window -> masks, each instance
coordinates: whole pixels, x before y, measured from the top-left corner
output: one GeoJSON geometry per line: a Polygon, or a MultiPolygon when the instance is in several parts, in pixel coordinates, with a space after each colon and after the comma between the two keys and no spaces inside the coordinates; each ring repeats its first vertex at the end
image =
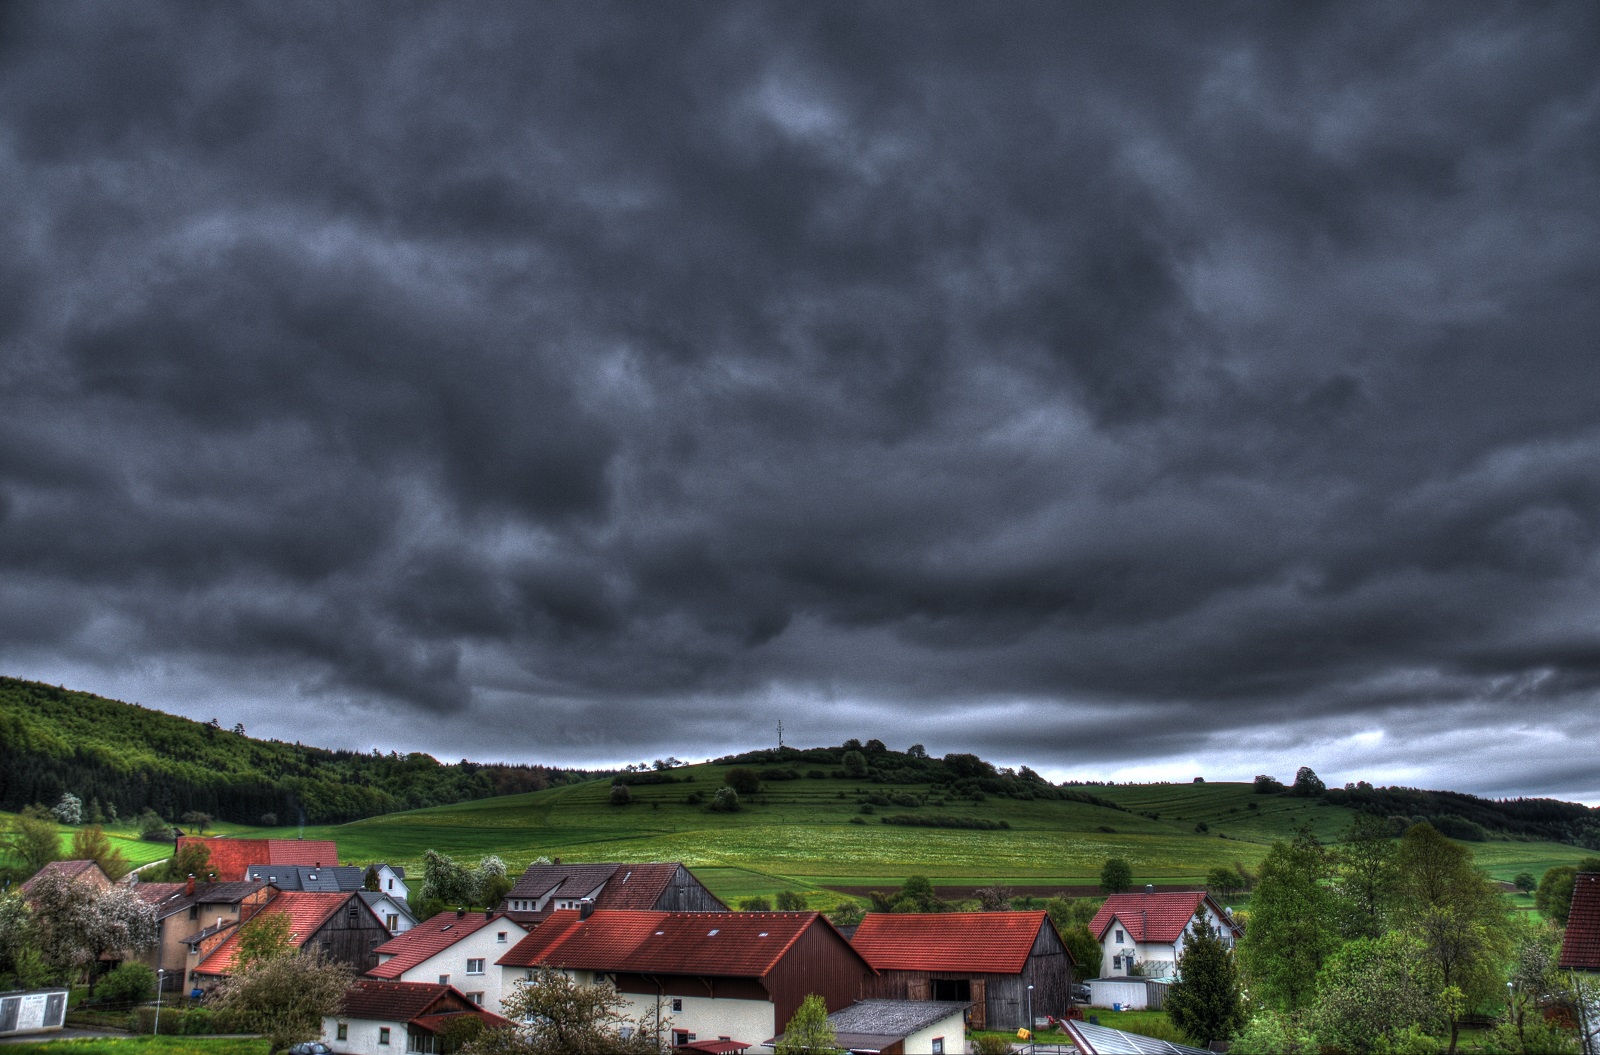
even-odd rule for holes
{"type": "Polygon", "coordinates": [[[190,905],[188,918],[192,921],[198,919],[199,908],[198,904],[190,905]]]}
{"type": "Polygon", "coordinates": [[[682,998],[672,998],[671,1003],[671,1011],[675,1013],[681,1013],[683,1010],[683,1002],[682,998]]]}
{"type": "Polygon", "coordinates": [[[971,981],[966,979],[934,979],[932,983],[932,999],[940,1001],[971,1002],[971,981]]]}
{"type": "Polygon", "coordinates": [[[399,915],[395,914],[386,914],[386,926],[389,931],[393,932],[398,930],[399,915]]]}
{"type": "Polygon", "coordinates": [[[438,984],[445,985],[449,984],[450,974],[442,974],[438,976],[438,984]]]}
{"type": "Polygon", "coordinates": [[[1120,945],[1126,941],[1124,931],[1119,927],[1115,932],[1115,942],[1120,945]]]}
{"type": "Polygon", "coordinates": [[[469,975],[479,974],[480,975],[485,973],[485,960],[481,958],[469,958],[466,963],[466,973],[469,975]]]}
{"type": "Polygon", "coordinates": [[[508,933],[503,931],[501,932],[497,932],[497,943],[506,943],[508,939],[508,933]]]}
{"type": "Polygon", "coordinates": [[[673,1030],[674,1046],[683,1046],[694,1041],[697,1036],[693,1033],[681,1030],[673,1030]]]}
{"type": "Polygon", "coordinates": [[[484,1001],[484,993],[479,991],[465,993],[465,995],[474,1003],[481,1006],[484,1001]]]}
{"type": "Polygon", "coordinates": [[[342,1041],[348,1040],[348,1023],[337,1023],[336,1035],[336,1039],[342,1041]]]}
{"type": "Polygon", "coordinates": [[[389,1027],[380,1027],[378,1043],[385,1046],[390,1045],[390,1037],[391,1031],[389,1027]]]}
{"type": "Polygon", "coordinates": [[[392,891],[394,888],[394,881],[392,877],[387,880],[387,890],[392,891]]]}
{"type": "Polygon", "coordinates": [[[931,1043],[931,1050],[934,1055],[944,1055],[945,1049],[943,1037],[935,1037],[931,1043]]]}

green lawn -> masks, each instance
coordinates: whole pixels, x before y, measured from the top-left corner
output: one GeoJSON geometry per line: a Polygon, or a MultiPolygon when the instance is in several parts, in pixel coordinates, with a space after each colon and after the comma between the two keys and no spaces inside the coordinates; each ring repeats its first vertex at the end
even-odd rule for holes
{"type": "MultiPolygon", "coordinates": [[[[541,854],[569,861],[682,860],[727,902],[794,889],[818,909],[838,902],[837,887],[889,888],[918,873],[944,885],[1068,886],[1094,884],[1107,857],[1123,857],[1132,864],[1136,883],[1198,883],[1217,865],[1257,866],[1274,840],[1288,838],[1305,823],[1324,841],[1333,841],[1351,823],[1352,811],[1286,795],[1256,795],[1248,783],[1219,783],[1094,787],[1083,789],[1126,808],[1119,810],[1085,803],[989,798],[980,803],[927,801],[921,807],[878,806],[870,816],[858,813],[863,795],[907,793],[938,800],[928,786],[883,786],[850,779],[774,780],[735,814],[715,814],[683,800],[692,791],[707,798],[724,780],[726,767],[703,765],[676,771],[693,782],[635,786],[632,806],[609,805],[609,782],[600,781],[304,829],[305,837],[335,839],[345,862],[382,860],[415,866],[427,848],[468,859],[498,853],[515,873],[541,854]],[[1009,831],[891,826],[880,822],[884,814],[938,814],[1007,822],[1009,831]]],[[[1479,862],[1498,880],[1579,860],[1586,852],[1552,843],[1489,842],[1470,845],[1479,862]]],[[[132,863],[154,860],[171,853],[168,845],[144,842],[127,826],[110,831],[132,863]]],[[[297,828],[264,829],[219,823],[211,832],[294,838],[297,828]]]]}
{"type": "Polygon", "coordinates": [[[7,1043],[3,1049],[8,1055],[123,1055],[269,1055],[270,1043],[262,1038],[220,1037],[166,1037],[138,1036],[134,1037],[70,1039],[31,1043],[7,1043]]]}

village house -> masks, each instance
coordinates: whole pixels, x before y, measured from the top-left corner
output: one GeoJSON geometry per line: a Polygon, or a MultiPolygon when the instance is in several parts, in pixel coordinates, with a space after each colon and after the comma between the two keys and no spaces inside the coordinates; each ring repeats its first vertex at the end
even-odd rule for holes
{"type": "Polygon", "coordinates": [[[392,865],[386,862],[379,862],[368,866],[367,873],[373,884],[372,889],[390,896],[394,901],[404,903],[409,900],[409,888],[405,879],[405,871],[403,867],[392,865]]]}
{"type": "Polygon", "coordinates": [[[98,890],[108,889],[113,883],[94,860],[75,860],[49,862],[30,878],[21,884],[20,891],[25,897],[38,882],[49,876],[60,876],[74,883],[86,883],[98,890]]]}
{"type": "Polygon", "coordinates": [[[878,973],[865,982],[866,995],[897,1000],[929,1000],[968,1005],[971,1028],[1012,1030],[1028,1023],[1030,993],[1033,1017],[1065,1016],[1069,1010],[1075,963],[1052,922],[1044,911],[919,914],[868,913],[850,940],[853,946],[878,973]]]}
{"type": "Polygon", "coordinates": [[[398,900],[388,893],[363,890],[357,893],[376,917],[384,922],[387,930],[392,934],[404,933],[414,927],[418,922],[411,912],[409,904],[402,899],[398,900]]]}
{"type": "Polygon", "coordinates": [[[318,868],[338,866],[337,844],[330,840],[279,839],[249,839],[218,836],[213,837],[181,836],[177,841],[176,853],[181,855],[186,848],[197,846],[204,848],[209,856],[209,871],[217,881],[246,881],[251,864],[261,862],[271,866],[304,865],[318,868]]]}
{"type": "Polygon", "coordinates": [[[559,971],[583,985],[608,977],[624,999],[626,1016],[665,1025],[675,1046],[714,1041],[745,1047],[763,1043],[780,1032],[809,993],[819,993],[831,1013],[862,998],[864,984],[874,971],[832,924],[816,912],[681,913],[593,909],[558,909],[497,962],[506,970],[501,992],[508,997],[517,980],[534,978],[541,967],[559,971]]]}
{"type": "Polygon", "coordinates": [[[525,870],[503,902],[500,909],[522,924],[535,924],[554,911],[578,908],[585,902],[607,910],[639,910],[685,912],[728,911],[727,907],[681,864],[676,862],[572,864],[561,864],[558,858],[553,864],[532,864],[525,870]]]}
{"type": "Polygon", "coordinates": [[[1567,924],[1558,960],[1559,969],[1573,972],[1574,979],[1584,976],[1579,998],[1579,1027],[1585,1036],[1585,1051],[1600,1050],[1600,978],[1593,977],[1600,972],[1600,873],[1585,873],[1576,874],[1567,924]]]}
{"type": "Polygon", "coordinates": [[[157,919],[157,942],[152,948],[132,958],[161,973],[159,977],[164,990],[178,990],[188,984],[187,971],[192,964],[191,951],[204,944],[208,936],[224,935],[268,904],[276,891],[263,882],[199,882],[192,878],[182,883],[140,883],[133,888],[136,896],[154,906],[157,919]]]}
{"type": "Polygon", "coordinates": [[[498,1014],[502,1012],[502,969],[496,962],[527,935],[528,930],[500,913],[455,911],[438,914],[376,948],[379,963],[366,974],[379,979],[452,985],[476,1004],[498,1014]]]}
{"type": "MultiPolygon", "coordinates": [[[[390,937],[382,922],[376,918],[356,892],[278,892],[257,915],[286,914],[290,922],[290,942],[301,951],[316,950],[328,959],[349,964],[359,974],[377,965],[376,949],[390,937]]],[[[204,988],[226,978],[236,967],[240,926],[231,925],[203,930],[190,947],[188,975],[192,987],[204,988]]]]}
{"type": "Polygon", "coordinates": [[[250,864],[246,870],[246,879],[268,882],[282,891],[300,891],[323,892],[355,891],[364,889],[365,871],[358,866],[341,866],[323,867],[293,864],[280,865],[266,864],[250,864]]]}
{"type": "Polygon", "coordinates": [[[1174,976],[1185,940],[1202,914],[1219,934],[1224,944],[1231,948],[1243,932],[1231,915],[1204,892],[1156,892],[1148,885],[1143,892],[1110,895],[1088,925],[1090,932],[1102,945],[1102,977],[1109,979],[1131,976],[1137,964],[1142,979],[1174,976]]]}
{"type": "Polygon", "coordinates": [[[476,1016],[485,1026],[496,1027],[510,1025],[505,1020],[482,1009],[448,984],[389,981],[358,978],[345,995],[338,1014],[323,1017],[323,1042],[339,1055],[398,1055],[402,1052],[430,1055],[447,1049],[441,1042],[462,1019],[476,1016]]]}
{"type": "Polygon", "coordinates": [[[869,999],[830,1014],[827,1019],[835,1034],[836,1044],[847,1051],[883,1055],[967,1055],[965,1015],[968,1006],[958,1002],[869,999]]]}

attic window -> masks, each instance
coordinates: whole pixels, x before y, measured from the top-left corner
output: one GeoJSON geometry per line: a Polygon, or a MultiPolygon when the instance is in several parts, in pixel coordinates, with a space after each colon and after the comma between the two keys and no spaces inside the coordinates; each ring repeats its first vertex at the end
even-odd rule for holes
{"type": "Polygon", "coordinates": [[[708,937],[717,935],[719,933],[719,929],[713,929],[708,932],[708,937]]]}
{"type": "Polygon", "coordinates": [[[769,932],[759,932],[758,937],[764,938],[769,936],[769,932]]]}
{"type": "Polygon", "coordinates": [[[655,936],[664,936],[664,931],[657,930],[659,931],[654,932],[655,936]]]}
{"type": "Polygon", "coordinates": [[[447,924],[441,927],[440,933],[444,933],[453,928],[453,924],[447,924]]]}

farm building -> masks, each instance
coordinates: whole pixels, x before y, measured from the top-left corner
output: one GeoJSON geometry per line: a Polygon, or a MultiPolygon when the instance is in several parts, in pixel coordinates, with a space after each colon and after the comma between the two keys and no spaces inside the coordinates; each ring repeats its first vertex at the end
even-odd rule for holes
{"type": "MultiPolygon", "coordinates": [[[[1592,973],[1600,972],[1600,873],[1584,873],[1576,875],[1567,924],[1557,966],[1566,971],[1592,973]]],[[[1585,996],[1579,1009],[1580,1028],[1585,1034],[1585,1051],[1592,1051],[1600,1047],[1600,987],[1591,980],[1584,988],[1585,996]]]]}
{"type": "Polygon", "coordinates": [[[452,984],[474,1003],[496,1013],[501,1013],[503,971],[495,962],[528,934],[525,928],[504,916],[492,912],[456,910],[440,913],[376,948],[379,963],[366,974],[378,979],[452,984]]]}
{"type": "Polygon", "coordinates": [[[1156,892],[1148,885],[1143,893],[1114,894],[1109,896],[1089,924],[1089,931],[1102,945],[1102,970],[1106,977],[1130,975],[1136,965],[1140,965],[1140,977],[1162,977],[1174,974],[1187,936],[1196,917],[1203,913],[1220,935],[1224,944],[1231,947],[1242,932],[1231,916],[1205,892],[1156,892]]]}
{"type": "Polygon", "coordinates": [[[209,870],[216,880],[227,882],[247,880],[249,866],[260,861],[271,866],[302,865],[320,868],[338,866],[337,844],[330,840],[278,839],[248,839],[242,838],[181,836],[177,841],[176,853],[180,854],[191,846],[203,847],[209,855],[209,870]]]}
{"type": "Polygon", "coordinates": [[[668,912],[587,909],[557,910],[498,961],[505,970],[502,992],[543,968],[561,971],[585,985],[607,975],[627,1002],[626,1016],[653,1022],[669,1017],[674,1046],[719,1041],[747,1047],[762,1044],[782,1029],[808,994],[819,993],[831,1013],[859,1000],[872,969],[826,919],[816,912],[672,913],[668,912]]]}
{"type": "Polygon", "coordinates": [[[487,1027],[509,1025],[505,1020],[482,1009],[450,985],[357,979],[345,996],[338,1014],[323,1017],[323,1042],[339,1055],[387,1055],[389,1051],[428,1054],[454,1049],[441,1042],[455,1023],[468,1016],[480,1018],[487,1027]]]}
{"type": "Polygon", "coordinates": [[[873,1053],[877,1055],[964,1055],[967,1051],[965,1020],[966,1005],[954,1002],[869,999],[830,1014],[827,1019],[834,1032],[837,1045],[853,1053],[873,1053]]]}
{"type": "Polygon", "coordinates": [[[301,891],[324,892],[355,891],[364,889],[365,871],[358,866],[335,866],[252,864],[247,866],[245,878],[252,881],[267,882],[283,891],[301,891]]]}
{"type": "Polygon", "coordinates": [[[1053,924],[1043,910],[997,913],[867,914],[850,941],[878,974],[866,982],[868,996],[892,999],[950,1001],[970,1005],[970,1023],[974,1029],[1013,1029],[1027,1024],[1030,993],[1034,1018],[1068,1014],[1075,965],[1053,924]]]}
{"type": "MultiPolygon", "coordinates": [[[[391,935],[356,892],[282,892],[275,895],[257,915],[280,913],[289,916],[291,941],[299,950],[316,949],[329,959],[349,964],[359,973],[377,965],[376,949],[391,935]]],[[[240,926],[227,920],[221,927],[204,929],[195,938],[189,958],[191,985],[202,987],[219,981],[233,972],[238,950],[240,926]]]]}
{"type": "Polygon", "coordinates": [[[133,888],[136,896],[154,906],[157,919],[157,941],[155,946],[134,958],[152,969],[164,972],[160,977],[164,990],[178,990],[187,984],[186,969],[198,961],[190,956],[205,938],[223,935],[266,905],[275,894],[274,888],[259,882],[197,882],[192,878],[182,883],[140,883],[133,888]]]}
{"type": "Polygon", "coordinates": [[[554,911],[579,908],[585,900],[600,909],[678,912],[727,911],[727,907],[679,862],[564,864],[551,864],[532,864],[527,868],[501,905],[501,910],[523,925],[534,925],[554,911]]]}
{"type": "Polygon", "coordinates": [[[51,876],[59,876],[73,883],[86,883],[98,890],[108,889],[113,883],[94,860],[75,860],[73,861],[55,861],[47,863],[33,876],[21,884],[20,891],[26,897],[35,884],[51,876]]]}

